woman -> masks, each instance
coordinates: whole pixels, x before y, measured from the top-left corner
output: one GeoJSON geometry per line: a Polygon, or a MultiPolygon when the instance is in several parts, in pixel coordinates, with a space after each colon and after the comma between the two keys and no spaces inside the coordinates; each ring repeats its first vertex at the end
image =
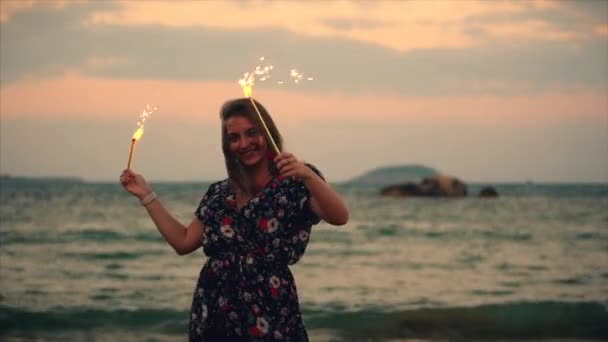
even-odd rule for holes
{"type": "MultiPolygon", "coordinates": [[[[348,219],[348,211],[339,195],[325,182],[316,168],[299,160],[289,152],[274,154],[264,129],[249,99],[245,98],[227,102],[221,109],[222,133],[222,145],[228,176],[225,180],[211,184],[195,212],[195,217],[187,227],[179,223],[163,206],[142,176],[129,170],[122,171],[121,182],[126,190],[140,199],[163,237],[181,255],[189,253],[202,246],[208,259],[201,271],[193,297],[190,321],[190,341],[307,341],[308,337],[301,316],[294,279],[288,267],[300,259],[306,248],[311,227],[322,219],[332,225],[344,225],[348,219]]],[[[255,102],[279,150],[282,151],[282,140],[278,130],[265,108],[255,102]]]]}

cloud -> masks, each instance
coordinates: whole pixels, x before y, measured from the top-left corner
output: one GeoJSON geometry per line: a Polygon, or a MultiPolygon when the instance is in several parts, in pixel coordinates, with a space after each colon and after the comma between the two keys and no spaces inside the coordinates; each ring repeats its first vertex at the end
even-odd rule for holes
{"type": "Polygon", "coordinates": [[[376,20],[372,20],[364,18],[352,19],[330,18],[323,21],[327,25],[337,30],[342,30],[347,31],[355,29],[370,29],[391,26],[389,23],[383,22],[376,20]]]}
{"type": "MultiPolygon", "coordinates": [[[[59,9],[38,6],[14,13],[1,24],[2,46],[0,53],[1,80],[3,86],[24,77],[42,78],[60,75],[69,71],[96,77],[132,79],[196,81],[234,81],[261,56],[266,56],[277,68],[274,76],[281,77],[293,66],[315,77],[315,82],[299,86],[304,90],[344,91],[359,94],[371,93],[404,96],[487,95],[509,96],[580,87],[605,90],[608,84],[607,70],[606,39],[599,35],[581,40],[491,40],[494,35],[525,35],[530,30],[546,31],[544,21],[533,22],[530,27],[507,26],[508,21],[488,18],[472,22],[471,27],[477,27],[469,35],[485,36],[485,43],[463,48],[429,48],[400,51],[373,43],[343,38],[313,36],[291,32],[280,28],[260,28],[253,30],[240,30],[191,25],[162,26],[157,24],[145,24],[149,18],[136,25],[117,23],[93,24],[89,19],[100,13],[142,14],[136,11],[124,12],[124,8],[139,3],[94,3],[65,6],[59,9]],[[488,31],[488,27],[500,27],[503,31],[488,31]],[[498,26],[483,26],[494,20],[498,26]]],[[[354,21],[328,16],[327,20],[345,29],[355,29],[354,21]]],[[[362,25],[381,26],[383,22],[374,19],[362,25]]],[[[164,10],[167,3],[151,3],[164,10]]],[[[254,3],[246,6],[248,10],[260,7],[254,3]]],[[[282,8],[280,4],[272,3],[271,8],[282,8]]],[[[379,11],[383,4],[368,11],[379,11]]],[[[487,11],[468,11],[485,15],[487,11]]]]}

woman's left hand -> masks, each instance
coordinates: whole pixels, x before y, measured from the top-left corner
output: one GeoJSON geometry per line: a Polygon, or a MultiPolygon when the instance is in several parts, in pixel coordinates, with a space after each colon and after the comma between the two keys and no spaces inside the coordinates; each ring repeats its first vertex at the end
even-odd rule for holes
{"type": "Polygon", "coordinates": [[[299,178],[303,180],[307,179],[315,175],[314,171],[303,162],[298,160],[293,154],[287,152],[283,152],[275,157],[274,161],[278,170],[281,175],[285,177],[292,176],[299,178]]]}

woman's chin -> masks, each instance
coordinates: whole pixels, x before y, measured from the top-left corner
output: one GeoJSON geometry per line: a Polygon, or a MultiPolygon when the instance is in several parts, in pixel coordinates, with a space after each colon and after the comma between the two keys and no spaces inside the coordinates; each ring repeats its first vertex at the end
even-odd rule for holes
{"type": "Polygon", "coordinates": [[[254,167],[262,163],[263,162],[263,158],[257,156],[251,158],[241,159],[241,164],[244,166],[249,168],[254,167]]]}

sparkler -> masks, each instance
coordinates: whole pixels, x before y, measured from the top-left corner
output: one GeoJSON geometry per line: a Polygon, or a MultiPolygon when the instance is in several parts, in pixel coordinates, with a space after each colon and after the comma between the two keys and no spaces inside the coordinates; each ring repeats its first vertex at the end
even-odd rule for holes
{"type": "Polygon", "coordinates": [[[141,113],[139,121],[137,123],[137,128],[132,137],[127,168],[127,169],[131,168],[135,144],[140,140],[143,135],[144,131],[144,124],[147,119],[158,107],[152,107],[147,105],[145,109],[141,113]]]}
{"type": "MultiPolygon", "coordinates": [[[[261,81],[265,81],[271,78],[272,72],[275,66],[268,64],[264,64],[265,57],[261,57],[259,61],[263,63],[255,67],[253,71],[245,72],[239,82],[242,88],[245,97],[249,98],[252,105],[257,114],[259,119],[276,154],[279,154],[280,152],[271,134],[252,97],[253,88],[257,80],[261,81]]],[[[295,69],[291,69],[289,75],[293,82],[297,84],[304,79],[304,75],[295,69]]],[[[313,77],[307,77],[306,80],[313,81],[313,77]]],[[[280,80],[276,83],[281,85],[285,83],[280,80]]]]}

